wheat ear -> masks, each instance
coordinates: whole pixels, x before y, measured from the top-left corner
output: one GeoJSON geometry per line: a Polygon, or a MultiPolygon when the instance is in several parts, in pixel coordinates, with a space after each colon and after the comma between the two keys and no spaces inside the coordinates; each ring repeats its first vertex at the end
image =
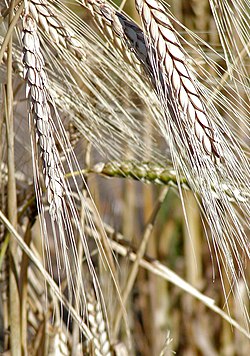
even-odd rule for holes
{"type": "MultiPolygon", "coordinates": [[[[101,303],[103,299],[97,275],[91,259],[88,244],[76,206],[71,187],[64,177],[64,170],[60,158],[53,134],[58,138],[58,142],[67,156],[66,163],[71,171],[73,166],[79,167],[73,152],[69,155],[66,148],[70,145],[65,135],[63,125],[58,114],[53,99],[48,92],[47,78],[37,30],[36,20],[30,15],[26,14],[23,20],[23,41],[24,51],[23,56],[24,70],[24,74],[27,84],[27,93],[29,109],[29,119],[33,124],[35,131],[35,138],[42,161],[45,184],[48,196],[48,200],[50,211],[52,230],[56,252],[56,259],[60,285],[60,271],[62,262],[65,266],[65,270],[68,284],[69,298],[72,303],[73,298],[82,311],[86,301],[85,296],[85,282],[87,274],[85,272],[85,280],[82,275],[81,264],[76,245],[75,229],[77,232],[83,248],[87,263],[88,271],[92,279],[95,292],[101,303]],[[59,128],[52,122],[54,118],[59,128]]],[[[47,230],[43,206],[39,194],[39,180],[36,176],[36,192],[39,198],[38,205],[43,219],[42,224],[43,233],[47,236],[46,244],[49,267],[52,273],[47,230]]],[[[86,221],[95,229],[92,217],[85,198],[82,201],[86,221]]],[[[77,181],[73,179],[73,183],[78,195],[81,196],[77,181]]],[[[111,277],[119,295],[119,287],[112,273],[111,277]]],[[[89,194],[87,186],[82,175],[83,184],[89,194]]],[[[35,172],[37,175],[37,162],[34,162],[35,172]]],[[[100,242],[96,240],[99,245],[101,250],[100,242]]],[[[107,268],[110,270],[109,262],[107,268]]]]}
{"type": "Polygon", "coordinates": [[[29,10],[34,19],[47,34],[52,40],[56,45],[60,45],[65,48],[69,50],[75,56],[80,59],[84,56],[84,51],[81,45],[80,41],[78,41],[74,34],[67,26],[67,25],[58,18],[46,0],[31,0],[29,3],[29,10]]]}
{"type": "Polygon", "coordinates": [[[35,140],[38,146],[43,166],[43,170],[44,180],[51,212],[52,216],[56,216],[57,212],[62,210],[62,201],[64,192],[63,185],[63,174],[60,167],[57,149],[53,136],[53,131],[51,125],[51,104],[50,97],[47,90],[47,77],[44,68],[44,60],[40,48],[40,42],[37,33],[37,26],[35,21],[30,15],[26,15],[23,20],[23,35],[22,33],[23,50],[24,77],[26,81],[26,95],[28,99],[29,119],[34,126],[35,130],[35,140]]]}
{"type": "MultiPolygon", "coordinates": [[[[184,190],[192,190],[192,188],[185,177],[180,177],[170,164],[163,165],[155,162],[143,162],[127,160],[125,161],[110,161],[106,163],[101,162],[97,163],[93,167],[83,171],[82,173],[87,174],[93,173],[102,175],[108,177],[131,178],[135,180],[139,180],[145,183],[152,183],[162,185],[166,185],[178,189],[180,188],[184,190]]],[[[222,181],[221,184],[221,191],[225,194],[225,198],[230,202],[236,202],[240,205],[242,203],[246,203],[250,201],[250,193],[246,190],[237,189],[227,183],[222,181]]],[[[221,199],[212,185],[211,188],[215,199],[221,199]]],[[[80,172],[73,172],[74,176],[80,174],[80,172]]],[[[71,176],[71,173],[67,175],[67,177],[71,176]]]]}
{"type": "Polygon", "coordinates": [[[130,20],[109,4],[104,0],[82,0],[82,5],[88,8],[95,19],[99,29],[113,46],[114,49],[132,66],[142,73],[149,68],[149,61],[147,48],[146,46],[143,32],[139,26],[131,20],[130,20]]]}
{"type": "Polygon", "coordinates": [[[91,295],[90,292],[87,296],[87,301],[88,319],[91,331],[93,335],[94,353],[95,356],[112,356],[110,341],[108,336],[106,323],[101,306],[97,299],[95,297],[93,293],[91,295]]]}
{"type": "Polygon", "coordinates": [[[183,131],[186,133],[192,155],[195,148],[193,146],[193,140],[185,126],[193,127],[195,135],[201,144],[205,152],[212,157],[221,157],[222,153],[215,136],[215,130],[208,116],[196,82],[192,75],[187,63],[185,53],[176,35],[172,25],[169,19],[165,13],[164,7],[156,0],[136,0],[136,6],[148,36],[149,46],[149,51],[151,51],[151,61],[157,86],[157,90],[161,100],[163,94],[163,101],[167,96],[168,104],[168,108],[171,115],[171,119],[177,120],[183,131]],[[153,52],[150,46],[154,49],[153,52]]]}
{"type": "Polygon", "coordinates": [[[182,128],[186,134],[190,149],[192,154],[195,149],[190,131],[194,130],[195,136],[202,145],[204,152],[214,158],[222,158],[222,152],[216,139],[215,129],[211,121],[208,117],[204,103],[199,92],[198,86],[193,77],[187,63],[185,54],[174,31],[173,27],[168,18],[164,13],[164,8],[156,2],[148,2],[137,1],[136,4],[146,30],[146,34],[133,22],[113,8],[103,0],[84,0],[83,4],[89,8],[96,21],[99,28],[124,58],[128,58],[130,64],[137,68],[147,73],[161,100],[162,100],[162,86],[164,82],[164,91],[167,91],[167,102],[168,110],[171,114],[171,118],[181,124],[182,128]],[[156,66],[159,66],[160,73],[157,73],[156,66]],[[192,129],[187,130],[187,125],[192,129]],[[136,62],[133,60],[136,56],[136,62]]]}

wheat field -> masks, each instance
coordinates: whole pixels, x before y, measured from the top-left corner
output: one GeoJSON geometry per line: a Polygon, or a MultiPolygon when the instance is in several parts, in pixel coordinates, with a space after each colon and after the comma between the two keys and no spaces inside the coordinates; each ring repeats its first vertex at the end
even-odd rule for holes
{"type": "Polygon", "coordinates": [[[155,0],[126,0],[113,2],[106,0],[19,0],[1,1],[0,46],[1,82],[0,153],[0,353],[4,355],[63,356],[93,355],[97,356],[156,355],[202,355],[213,356],[250,355],[249,259],[250,173],[249,163],[250,77],[250,0],[174,0],[166,2],[155,0]]]}

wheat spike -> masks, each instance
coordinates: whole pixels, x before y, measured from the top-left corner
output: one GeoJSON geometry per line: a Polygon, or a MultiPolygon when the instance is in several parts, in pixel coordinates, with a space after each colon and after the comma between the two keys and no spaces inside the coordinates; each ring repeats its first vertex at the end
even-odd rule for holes
{"type": "Polygon", "coordinates": [[[188,67],[185,55],[171,24],[168,18],[164,13],[164,8],[158,3],[151,4],[153,10],[151,15],[149,4],[138,2],[137,5],[138,10],[142,17],[150,15],[150,19],[144,19],[144,25],[146,29],[146,34],[133,22],[113,8],[103,0],[85,0],[83,4],[90,9],[100,29],[123,57],[129,59],[129,63],[138,69],[147,73],[161,100],[163,94],[160,86],[164,82],[165,87],[164,91],[167,91],[167,105],[172,119],[180,123],[189,143],[191,155],[195,149],[193,145],[192,131],[195,136],[202,145],[204,153],[216,158],[221,158],[223,154],[216,137],[216,131],[214,126],[207,114],[205,106],[199,92],[198,86],[188,67]],[[161,73],[156,73],[155,64],[157,67],[159,63],[161,73]],[[133,59],[136,55],[136,63],[133,59]],[[190,129],[186,130],[187,124],[190,129]],[[135,56],[131,57],[132,52],[135,56]]]}
{"type": "MultiPolygon", "coordinates": [[[[200,93],[209,93],[192,76],[187,64],[185,54],[182,48],[164,7],[157,0],[137,0],[136,5],[144,26],[147,38],[151,62],[157,87],[157,94],[162,106],[163,118],[161,125],[162,132],[170,142],[173,163],[179,180],[182,175],[184,175],[193,191],[198,193],[201,198],[203,215],[208,222],[211,233],[212,244],[222,281],[221,264],[225,267],[227,277],[230,285],[235,287],[235,293],[238,298],[240,307],[244,310],[239,288],[242,277],[249,293],[245,275],[245,262],[241,255],[245,255],[248,260],[250,256],[248,239],[246,234],[250,207],[248,199],[241,205],[236,197],[237,207],[228,200],[227,195],[223,187],[223,181],[230,186],[231,191],[243,186],[247,195],[249,195],[249,176],[248,161],[239,145],[239,141],[235,140],[225,122],[225,118],[221,117],[213,105],[208,109],[207,100],[200,93]]],[[[184,211],[186,205],[183,201],[184,211]]],[[[247,321],[249,316],[245,315],[247,321]]]]}
{"type": "MultiPolygon", "coordinates": [[[[142,30],[137,25],[113,8],[103,0],[85,0],[84,5],[88,7],[95,18],[99,27],[110,41],[119,49],[123,57],[129,58],[129,63],[135,66],[134,57],[129,56],[129,53],[134,52],[137,58],[136,65],[141,64],[146,72],[150,74],[151,80],[157,89],[157,79],[155,76],[154,64],[150,58],[150,50],[152,55],[156,56],[161,64],[160,66],[166,80],[169,97],[173,95],[173,98],[169,104],[169,107],[173,105],[176,109],[170,108],[172,118],[175,119],[180,107],[182,112],[181,122],[188,120],[190,126],[194,128],[195,135],[202,144],[206,154],[216,157],[221,157],[221,152],[216,141],[215,134],[215,129],[209,119],[204,105],[201,99],[201,95],[187,65],[185,55],[175,34],[172,25],[166,15],[164,15],[164,9],[160,4],[151,2],[150,4],[153,10],[150,19],[144,19],[144,25],[152,42],[153,46],[148,50],[142,30]],[[178,103],[174,104],[175,100],[175,95],[178,103]],[[159,22],[159,31],[156,23],[159,22]]],[[[139,13],[143,16],[148,16],[150,13],[150,7],[148,3],[137,2],[137,6],[139,13]]],[[[189,138],[190,145],[192,148],[192,138],[189,138]]],[[[184,127],[188,123],[183,123],[184,127]]]]}
{"type": "Polygon", "coordinates": [[[94,356],[110,356],[112,355],[111,351],[111,347],[109,337],[107,332],[107,328],[106,323],[100,303],[96,299],[93,294],[87,294],[87,300],[88,318],[90,326],[91,331],[94,337],[93,344],[94,342],[94,356]]]}
{"type": "MultiPolygon", "coordinates": [[[[166,95],[168,98],[168,105],[170,113],[172,113],[171,118],[178,121],[182,127],[184,132],[189,136],[185,127],[189,126],[193,128],[196,137],[202,145],[205,152],[211,156],[221,158],[222,153],[219,148],[215,135],[215,129],[207,115],[206,110],[196,83],[188,67],[185,54],[175,33],[172,24],[167,16],[163,7],[158,1],[152,0],[136,0],[136,7],[142,19],[146,32],[148,35],[150,44],[155,50],[151,55],[152,66],[160,69],[160,75],[155,68],[155,75],[160,77],[156,81],[157,85],[162,85],[158,81],[163,81],[163,91],[167,90],[166,95]],[[167,86],[164,88],[165,82],[167,86]],[[161,72],[163,76],[161,79],[161,72]]],[[[192,154],[193,150],[192,146],[193,137],[188,137],[192,154]]],[[[158,87],[158,94],[161,99],[162,92],[162,88],[158,87]]]]}
{"type": "MultiPolygon", "coordinates": [[[[151,183],[168,185],[177,189],[180,187],[185,190],[192,190],[186,178],[184,177],[178,177],[177,172],[173,168],[171,164],[166,165],[150,162],[144,162],[132,161],[126,160],[128,161],[113,161],[105,163],[99,162],[92,168],[84,170],[84,174],[91,173],[100,174],[109,177],[131,178],[137,180],[147,183],[151,183]]],[[[222,181],[221,184],[221,188],[229,202],[245,203],[249,202],[250,198],[249,192],[234,188],[222,181]]],[[[220,199],[219,194],[218,196],[212,186],[211,188],[214,194],[214,198],[220,199]]],[[[78,172],[74,172],[76,175],[78,172]]]]}
{"type": "Polygon", "coordinates": [[[96,23],[100,30],[112,44],[114,49],[131,65],[141,73],[144,73],[145,69],[148,70],[149,61],[147,48],[146,46],[143,32],[138,25],[114,8],[104,0],[83,0],[82,2],[83,6],[87,7],[91,12],[96,21],[96,23]]]}
{"type": "Polygon", "coordinates": [[[23,45],[23,53],[24,77],[27,82],[26,93],[28,99],[29,111],[29,120],[34,123],[35,131],[35,140],[38,145],[43,165],[43,169],[44,179],[48,197],[48,201],[50,205],[51,214],[56,217],[57,212],[62,209],[62,201],[64,192],[63,185],[63,174],[60,168],[58,154],[53,135],[53,131],[51,125],[52,120],[51,113],[51,103],[47,88],[47,77],[44,68],[44,60],[40,48],[40,42],[37,33],[37,28],[35,20],[29,15],[23,19],[23,33],[22,37],[23,45]]]}
{"type": "Polygon", "coordinates": [[[75,56],[80,59],[84,57],[84,51],[81,44],[77,39],[73,31],[69,29],[65,23],[59,19],[54,12],[54,9],[51,8],[46,0],[33,0],[29,2],[29,10],[34,19],[47,34],[52,40],[56,45],[60,45],[69,50],[75,56]]]}

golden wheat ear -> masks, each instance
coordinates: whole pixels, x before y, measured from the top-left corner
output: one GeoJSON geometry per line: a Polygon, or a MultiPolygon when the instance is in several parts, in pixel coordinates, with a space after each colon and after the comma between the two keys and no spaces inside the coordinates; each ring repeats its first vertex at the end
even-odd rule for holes
{"type": "MultiPolygon", "coordinates": [[[[56,107],[54,99],[49,88],[49,79],[45,67],[43,56],[45,49],[41,50],[41,40],[35,17],[41,21],[41,16],[37,16],[33,7],[31,12],[28,7],[23,18],[23,30],[22,35],[23,51],[24,76],[26,83],[26,89],[31,135],[33,139],[32,146],[33,152],[33,165],[35,180],[35,187],[38,205],[38,210],[44,241],[46,260],[50,272],[58,281],[60,288],[64,279],[67,283],[67,292],[70,303],[75,304],[84,320],[88,320],[88,310],[86,304],[85,290],[87,281],[91,281],[98,302],[105,312],[105,307],[98,276],[90,253],[88,240],[84,228],[85,224],[97,231],[96,223],[98,226],[98,231],[102,231],[102,223],[82,174],[80,183],[75,179],[73,173],[70,180],[65,177],[65,173],[62,158],[59,152],[60,147],[65,160],[65,165],[72,174],[73,168],[80,170],[75,156],[68,139],[56,107]],[[52,262],[51,251],[51,244],[55,250],[56,261],[52,262]],[[82,262],[83,257],[86,261],[86,269],[85,271],[82,262]],[[43,181],[46,198],[44,196],[41,181],[43,181]],[[39,165],[43,167],[39,173],[39,165]],[[92,218],[95,214],[95,224],[92,218]],[[75,196],[72,190],[74,186],[75,196]],[[81,208],[78,207],[81,200],[81,208]]],[[[113,262],[111,252],[109,256],[105,255],[110,246],[103,247],[106,236],[103,229],[102,239],[94,239],[100,255],[100,260],[110,272],[109,277],[113,281],[119,299],[119,286],[111,266],[113,262]]],[[[46,21],[53,24],[60,35],[60,26],[55,24],[62,24],[48,8],[44,7],[45,1],[37,10],[43,14],[49,14],[46,21]]],[[[47,28],[43,22],[43,26],[50,35],[52,30],[47,28]]],[[[55,49],[59,48],[58,43],[55,42],[55,49]]],[[[123,315],[127,314],[123,310],[123,315]]]]}
{"type": "Polygon", "coordinates": [[[182,129],[183,133],[187,132],[188,139],[190,146],[190,153],[194,155],[193,140],[191,130],[185,127],[191,127],[196,137],[201,144],[205,153],[213,157],[221,158],[223,154],[216,139],[214,126],[208,116],[197,85],[188,66],[186,57],[169,19],[165,13],[164,7],[157,1],[152,1],[136,0],[136,7],[142,19],[145,30],[148,36],[148,42],[154,50],[150,55],[150,59],[153,67],[155,66],[154,72],[157,91],[161,101],[165,98],[172,120],[178,121],[178,125],[182,125],[182,129]],[[161,81],[164,83],[165,87],[162,87],[161,81]]]}
{"type": "Polygon", "coordinates": [[[63,173],[59,164],[59,158],[53,134],[53,130],[51,126],[52,119],[50,106],[52,103],[47,88],[48,84],[47,80],[47,76],[44,69],[44,60],[40,50],[40,44],[37,32],[37,27],[36,23],[32,17],[28,15],[23,19],[23,37],[22,35],[23,47],[24,79],[27,81],[26,94],[28,101],[29,120],[34,127],[35,133],[35,141],[39,150],[39,155],[42,161],[42,168],[48,200],[50,208],[50,212],[53,218],[57,219],[62,209],[62,201],[64,193],[63,173]]]}

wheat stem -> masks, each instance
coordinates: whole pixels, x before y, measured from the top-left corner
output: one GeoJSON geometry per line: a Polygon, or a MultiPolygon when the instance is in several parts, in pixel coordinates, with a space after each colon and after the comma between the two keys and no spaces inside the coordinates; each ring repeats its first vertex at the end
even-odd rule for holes
{"type": "MultiPolygon", "coordinates": [[[[17,224],[17,198],[15,176],[15,163],[14,140],[13,96],[12,73],[12,30],[11,33],[8,44],[7,57],[7,79],[6,102],[6,122],[7,144],[8,168],[8,216],[12,225],[16,228],[17,224]]],[[[9,305],[11,306],[10,311],[10,342],[12,350],[14,350],[17,356],[21,355],[21,339],[20,316],[20,301],[18,283],[18,274],[16,274],[17,268],[17,244],[12,235],[11,234],[9,244],[9,257],[10,263],[9,286],[9,305]]],[[[9,27],[13,19],[14,0],[12,0],[10,5],[9,20],[9,27]]]]}
{"type": "MultiPolygon", "coordinates": [[[[206,296],[200,292],[195,288],[188,283],[167,267],[161,263],[157,260],[153,260],[146,256],[140,261],[140,266],[144,268],[154,274],[170,282],[175,285],[202,302],[205,305],[219,315],[231,325],[239,331],[249,339],[250,339],[250,333],[245,329],[241,326],[232,318],[215,304],[215,301],[209,297],[206,296]]],[[[114,251],[118,253],[122,256],[127,257],[133,262],[137,259],[137,252],[132,252],[130,247],[127,247],[122,244],[122,241],[118,242],[110,239],[110,243],[114,251]]],[[[122,235],[119,234],[121,239],[122,235]]]]}
{"type": "MultiPolygon", "coordinates": [[[[214,299],[211,298],[205,295],[193,286],[187,282],[174,272],[166,266],[159,261],[146,255],[145,254],[139,263],[141,267],[171,283],[191,295],[205,305],[211,310],[218,314],[226,321],[236,329],[238,330],[250,340],[250,335],[249,331],[238,324],[238,322],[216,305],[214,299]]],[[[106,232],[109,237],[109,242],[111,246],[113,251],[124,257],[130,258],[130,261],[135,262],[137,258],[137,250],[130,243],[128,239],[124,237],[124,235],[118,232],[111,226],[105,223],[104,225],[106,232]]],[[[93,232],[88,228],[90,235],[93,235],[93,232]]]]}
{"type": "Polygon", "coordinates": [[[15,15],[12,19],[10,24],[9,25],[7,32],[1,45],[0,52],[0,63],[2,63],[3,57],[10,39],[12,35],[14,29],[16,25],[19,20],[24,7],[24,3],[22,3],[19,7],[15,15]]]}

